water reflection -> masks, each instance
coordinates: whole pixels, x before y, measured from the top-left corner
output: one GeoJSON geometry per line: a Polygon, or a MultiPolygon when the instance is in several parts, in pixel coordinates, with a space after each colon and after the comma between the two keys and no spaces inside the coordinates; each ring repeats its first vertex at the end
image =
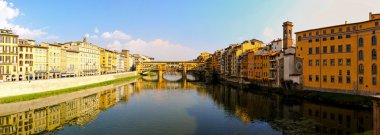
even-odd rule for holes
{"type": "MultiPolygon", "coordinates": [[[[72,129],[73,125],[80,127],[87,127],[92,130],[100,130],[98,126],[107,119],[112,119],[116,113],[118,120],[113,120],[118,125],[127,125],[132,128],[115,127],[114,134],[136,133],[147,132],[145,128],[158,129],[172,126],[177,128],[168,128],[164,133],[171,129],[174,133],[183,134],[354,134],[358,133],[367,134],[379,134],[375,129],[379,129],[380,110],[378,102],[374,101],[374,109],[362,109],[346,108],[309,102],[273,94],[254,93],[236,89],[223,85],[206,85],[198,82],[189,82],[184,79],[178,82],[164,81],[148,81],[141,79],[131,84],[121,84],[110,87],[104,87],[97,89],[31,101],[0,105],[0,134],[37,134],[54,132],[70,134],[70,130],[75,133],[82,129],[72,129]],[[103,114],[107,109],[118,106],[116,110],[112,110],[112,114],[103,114]],[[157,127],[150,127],[149,122],[159,122],[166,124],[151,124],[157,127]],[[134,109],[132,114],[127,114],[125,108],[134,109]],[[144,121],[144,126],[138,126],[137,121],[144,121]],[[162,104],[168,104],[162,108],[153,108],[162,104]],[[160,91],[172,91],[169,93],[156,93],[160,91]],[[150,98],[160,98],[152,103],[150,98]],[[170,99],[166,96],[175,96],[179,97],[170,99]],[[101,120],[95,121],[103,113],[101,120]],[[125,121],[137,117],[134,121],[125,121]],[[156,95],[165,94],[164,98],[156,95]],[[157,109],[156,112],[152,112],[152,108],[157,109]],[[60,132],[63,128],[67,132],[60,132]],[[182,127],[180,123],[186,123],[182,127]],[[93,122],[92,127],[88,125],[93,122]]],[[[98,134],[100,132],[91,132],[98,134]]]]}

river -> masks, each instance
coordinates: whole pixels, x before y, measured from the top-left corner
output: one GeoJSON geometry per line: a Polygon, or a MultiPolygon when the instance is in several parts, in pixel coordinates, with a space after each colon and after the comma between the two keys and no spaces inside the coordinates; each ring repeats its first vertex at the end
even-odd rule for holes
{"type": "Polygon", "coordinates": [[[0,105],[0,134],[61,134],[74,135],[85,134],[90,135],[105,134],[156,135],[160,134],[171,135],[190,135],[194,134],[209,135],[233,135],[256,134],[260,135],[279,134],[354,134],[358,133],[369,134],[379,134],[373,129],[379,129],[379,114],[372,111],[380,109],[347,108],[295,99],[275,94],[261,93],[237,89],[221,84],[209,85],[199,82],[184,81],[180,80],[175,82],[145,78],[136,80],[131,83],[120,84],[110,87],[104,87],[97,90],[85,91],[30,101],[0,105]]]}

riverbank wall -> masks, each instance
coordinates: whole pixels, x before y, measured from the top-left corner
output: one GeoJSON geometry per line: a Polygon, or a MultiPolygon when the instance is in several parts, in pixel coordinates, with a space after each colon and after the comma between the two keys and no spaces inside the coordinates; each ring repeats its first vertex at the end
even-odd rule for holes
{"type": "Polygon", "coordinates": [[[12,103],[0,104],[0,116],[13,114],[30,110],[32,110],[40,108],[44,108],[47,106],[52,106],[57,105],[64,102],[89,96],[95,94],[99,94],[99,92],[106,90],[114,89],[118,89],[123,92],[124,95],[129,93],[127,92],[132,91],[133,91],[134,87],[133,83],[136,82],[136,79],[120,83],[111,84],[111,85],[97,87],[70,93],[62,94],[54,96],[43,98],[36,99],[27,101],[17,102],[12,103]]]}
{"type": "Polygon", "coordinates": [[[43,92],[62,89],[74,87],[91,84],[96,83],[122,78],[133,76],[137,75],[137,72],[126,72],[122,73],[112,74],[93,76],[78,77],[72,78],[61,78],[57,79],[39,80],[28,82],[29,81],[12,82],[8,82],[0,83],[0,97],[4,97],[21,95],[34,93],[43,92]]]}
{"type": "Polygon", "coordinates": [[[345,93],[334,92],[328,91],[308,90],[298,89],[289,89],[281,87],[271,87],[260,85],[255,84],[257,83],[241,83],[238,81],[231,81],[231,77],[230,79],[218,78],[215,83],[219,83],[234,87],[240,89],[257,93],[274,93],[282,95],[288,98],[300,99],[305,100],[312,102],[316,102],[326,104],[330,104],[351,107],[367,108],[372,106],[372,100],[380,100],[380,97],[365,95],[345,93]]]}

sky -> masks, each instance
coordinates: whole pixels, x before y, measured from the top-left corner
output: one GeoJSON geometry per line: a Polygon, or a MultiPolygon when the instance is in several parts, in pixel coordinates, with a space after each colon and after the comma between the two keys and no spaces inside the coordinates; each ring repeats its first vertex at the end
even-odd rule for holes
{"type": "Polygon", "coordinates": [[[84,37],[88,37],[88,41],[108,49],[115,50],[127,49],[134,53],[138,53],[154,57],[158,60],[190,60],[195,58],[203,51],[212,53],[216,50],[225,48],[231,44],[238,43],[251,39],[257,39],[267,43],[282,36],[282,23],[291,20],[294,24],[294,32],[310,29],[340,24],[364,21],[368,20],[368,12],[380,13],[380,0],[233,0],[115,0],[35,0],[31,1],[23,0],[0,0],[0,28],[10,28],[23,38],[34,39],[38,42],[57,42],[80,41],[84,37]]]}

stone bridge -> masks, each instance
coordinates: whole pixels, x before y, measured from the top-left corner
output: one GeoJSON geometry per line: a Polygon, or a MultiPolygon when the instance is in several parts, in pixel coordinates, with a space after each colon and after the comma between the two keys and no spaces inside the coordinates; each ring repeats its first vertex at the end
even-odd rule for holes
{"type": "Polygon", "coordinates": [[[205,64],[201,62],[187,61],[157,61],[155,62],[143,62],[137,63],[136,67],[136,71],[140,74],[151,71],[157,72],[159,78],[162,78],[163,73],[166,72],[182,72],[182,76],[185,77],[186,77],[188,71],[201,71],[202,69],[202,65],[205,64]]]}

